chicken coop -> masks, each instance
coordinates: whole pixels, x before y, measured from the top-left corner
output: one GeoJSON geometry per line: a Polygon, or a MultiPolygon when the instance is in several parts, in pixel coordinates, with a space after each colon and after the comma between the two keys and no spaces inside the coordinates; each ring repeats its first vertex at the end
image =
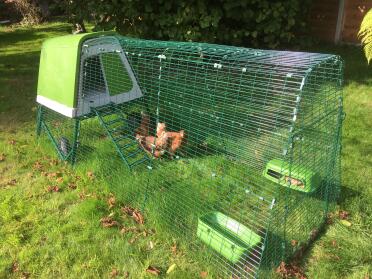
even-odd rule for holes
{"type": "Polygon", "coordinates": [[[89,34],[64,36],[46,40],[42,46],[37,94],[38,109],[37,120],[37,132],[47,136],[60,159],[71,162],[76,167],[94,161],[93,166],[111,174],[118,170],[113,182],[125,177],[121,186],[129,202],[143,201],[146,215],[157,220],[162,230],[190,247],[189,260],[201,265],[214,266],[210,270],[211,275],[220,278],[247,278],[266,277],[281,262],[291,258],[316,237],[339,193],[340,177],[341,128],[344,115],[342,103],[343,63],[339,56],[313,53],[262,50],[202,43],[153,41],[124,37],[111,32],[99,32],[89,34]],[[137,192],[135,199],[130,193],[137,192]]]}

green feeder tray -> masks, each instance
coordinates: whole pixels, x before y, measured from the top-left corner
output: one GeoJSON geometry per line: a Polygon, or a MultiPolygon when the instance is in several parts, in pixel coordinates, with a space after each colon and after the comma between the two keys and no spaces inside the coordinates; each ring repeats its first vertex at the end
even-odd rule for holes
{"type": "Polygon", "coordinates": [[[238,262],[242,255],[250,249],[261,242],[261,237],[245,226],[233,219],[219,212],[211,212],[199,218],[198,221],[197,235],[202,241],[234,264],[238,262]]]}
{"type": "Polygon", "coordinates": [[[264,171],[263,176],[270,180],[288,188],[302,192],[311,193],[315,191],[319,186],[321,181],[319,175],[315,172],[302,166],[296,165],[291,165],[291,170],[289,170],[289,165],[284,161],[277,159],[275,159],[268,162],[264,171]]]}

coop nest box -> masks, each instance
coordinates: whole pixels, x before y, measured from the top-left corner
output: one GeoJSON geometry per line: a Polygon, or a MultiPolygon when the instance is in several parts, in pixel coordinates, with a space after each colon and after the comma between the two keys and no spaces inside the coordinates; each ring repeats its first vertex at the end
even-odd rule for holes
{"type": "Polygon", "coordinates": [[[118,104],[127,102],[143,96],[134,74],[131,68],[124,52],[114,32],[100,32],[65,36],[50,39],[43,43],[40,61],[38,86],[37,91],[37,102],[44,106],[71,118],[78,117],[89,113],[91,107],[96,107],[106,105],[110,103],[118,104]]]}

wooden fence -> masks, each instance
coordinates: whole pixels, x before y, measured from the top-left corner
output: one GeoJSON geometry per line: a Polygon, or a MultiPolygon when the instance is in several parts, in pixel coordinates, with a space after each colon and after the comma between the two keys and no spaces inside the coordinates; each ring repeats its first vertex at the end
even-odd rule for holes
{"type": "Polygon", "coordinates": [[[372,9],[372,0],[313,0],[313,2],[309,17],[309,23],[312,35],[322,40],[337,43],[341,42],[346,43],[360,43],[357,36],[361,22],[366,12],[372,9]]]}

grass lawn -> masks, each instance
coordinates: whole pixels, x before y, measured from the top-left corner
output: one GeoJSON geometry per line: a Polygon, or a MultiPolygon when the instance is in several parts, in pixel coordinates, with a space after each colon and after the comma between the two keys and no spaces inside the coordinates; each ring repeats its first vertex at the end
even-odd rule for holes
{"type": "MultiPolygon", "coordinates": [[[[37,141],[35,137],[36,90],[40,45],[45,38],[66,34],[69,30],[69,25],[56,22],[33,28],[11,28],[0,27],[0,278],[16,278],[29,276],[33,278],[75,278],[110,277],[118,273],[122,279],[127,272],[131,278],[145,278],[154,276],[144,270],[149,266],[155,266],[162,271],[162,276],[169,278],[198,278],[201,272],[208,272],[208,278],[214,278],[208,264],[196,259],[190,262],[187,258],[188,250],[186,245],[158,232],[150,217],[144,225],[138,225],[121,214],[118,204],[125,204],[124,198],[120,198],[120,187],[113,187],[109,179],[102,179],[107,174],[103,171],[90,172],[98,166],[84,164],[76,169],[55,160],[55,152],[43,140],[37,141]],[[129,233],[120,233],[118,228],[103,228],[99,220],[106,216],[112,212],[113,216],[129,229],[129,233]],[[176,263],[173,272],[166,274],[167,269],[176,263]],[[108,208],[114,203],[111,192],[116,194],[115,206],[108,208]]],[[[347,222],[339,220],[338,212],[334,212],[333,222],[307,252],[301,264],[308,278],[370,278],[372,274],[372,132],[372,67],[367,66],[361,48],[344,46],[346,47],[318,47],[315,51],[341,54],[345,62],[345,78],[344,101],[346,116],[343,132],[342,167],[342,189],[338,209],[348,212],[347,222]]]]}

